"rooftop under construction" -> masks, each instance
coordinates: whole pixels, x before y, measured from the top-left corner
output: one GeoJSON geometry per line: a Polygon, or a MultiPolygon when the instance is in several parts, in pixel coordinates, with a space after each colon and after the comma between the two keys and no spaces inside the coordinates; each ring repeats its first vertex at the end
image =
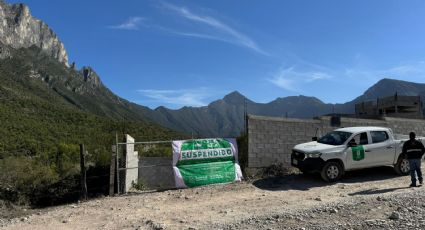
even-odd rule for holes
{"type": "Polygon", "coordinates": [[[385,116],[390,117],[394,117],[416,119],[423,119],[423,108],[420,96],[402,96],[395,94],[396,95],[380,98],[375,101],[367,101],[359,103],[355,105],[355,109],[356,117],[363,118],[375,118],[385,116]]]}

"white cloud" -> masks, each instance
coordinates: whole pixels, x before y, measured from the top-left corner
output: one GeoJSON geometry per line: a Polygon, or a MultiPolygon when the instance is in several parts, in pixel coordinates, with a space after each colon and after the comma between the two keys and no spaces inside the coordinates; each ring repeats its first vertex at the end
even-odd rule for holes
{"type": "Polygon", "coordinates": [[[207,33],[189,32],[180,32],[173,30],[169,30],[174,32],[179,35],[192,37],[196,37],[200,38],[217,40],[225,42],[234,44],[248,48],[256,52],[265,55],[269,55],[258,46],[254,40],[221,21],[217,19],[207,15],[203,15],[195,13],[184,7],[175,6],[175,5],[167,3],[162,3],[163,7],[172,11],[177,15],[184,19],[194,23],[203,25],[208,27],[209,34],[207,33]]]}
{"type": "Polygon", "coordinates": [[[131,17],[121,24],[112,26],[109,26],[109,28],[113,29],[130,30],[138,30],[140,25],[144,19],[145,18],[139,17],[131,17]]]}
{"type": "Polygon", "coordinates": [[[320,72],[313,72],[311,73],[305,73],[303,74],[308,75],[310,76],[306,76],[306,80],[307,82],[311,82],[319,80],[324,80],[332,78],[331,76],[326,73],[320,72]]]}
{"type": "Polygon", "coordinates": [[[330,79],[333,77],[327,73],[321,72],[308,72],[298,71],[293,67],[289,67],[291,68],[282,69],[276,74],[271,78],[267,80],[278,87],[290,91],[297,92],[301,92],[303,84],[311,83],[317,81],[330,79]]]}
{"type": "Polygon", "coordinates": [[[396,66],[385,71],[382,72],[386,72],[391,75],[402,76],[406,76],[411,75],[409,76],[416,75],[420,75],[424,76],[425,74],[425,62],[423,61],[419,61],[417,62],[409,63],[396,66]]]}
{"type": "MultiPolygon", "coordinates": [[[[190,28],[183,29],[182,27],[174,29],[169,26],[160,25],[167,21],[167,19],[157,20],[157,23],[147,22],[147,19],[142,17],[131,17],[121,24],[117,25],[107,26],[111,29],[132,30],[139,30],[141,26],[148,28],[151,28],[163,31],[169,33],[181,36],[190,37],[213,40],[224,42],[244,47],[263,55],[269,56],[269,54],[258,46],[254,40],[223,22],[213,17],[196,13],[185,7],[181,7],[168,3],[162,2],[160,6],[170,12],[179,17],[179,19],[190,23],[190,28]]],[[[168,19],[168,23],[175,23],[175,22],[168,19]]]]}
{"type": "Polygon", "coordinates": [[[211,92],[204,88],[193,90],[188,89],[176,90],[160,90],[152,89],[138,90],[138,92],[145,96],[160,104],[165,104],[177,106],[204,106],[208,104],[204,100],[211,96],[211,92]]]}
{"type": "Polygon", "coordinates": [[[295,88],[293,79],[290,78],[286,75],[285,70],[283,71],[281,71],[271,79],[268,79],[268,81],[281,88],[290,91],[299,91],[295,88]]]}

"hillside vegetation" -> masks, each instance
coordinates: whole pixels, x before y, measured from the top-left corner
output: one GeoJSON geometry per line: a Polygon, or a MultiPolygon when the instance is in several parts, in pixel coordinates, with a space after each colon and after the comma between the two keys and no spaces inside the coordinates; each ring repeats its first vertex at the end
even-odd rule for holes
{"type": "Polygon", "coordinates": [[[89,153],[88,158],[89,164],[95,167],[107,166],[110,162],[111,146],[115,141],[115,133],[120,134],[120,138],[127,132],[138,140],[167,140],[183,137],[181,134],[131,116],[124,111],[113,111],[112,106],[108,107],[108,102],[105,96],[114,97],[112,93],[101,85],[88,79],[84,79],[84,74],[78,71],[66,67],[57,61],[42,54],[38,48],[16,50],[12,58],[0,60],[0,198],[14,201],[23,204],[43,204],[60,200],[61,196],[66,196],[78,188],[79,162],[79,144],[84,143],[89,153]]]}

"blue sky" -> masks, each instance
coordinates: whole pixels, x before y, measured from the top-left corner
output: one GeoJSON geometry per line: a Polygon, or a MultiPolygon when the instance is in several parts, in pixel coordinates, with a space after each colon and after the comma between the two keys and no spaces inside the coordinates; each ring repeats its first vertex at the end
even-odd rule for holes
{"type": "Polygon", "coordinates": [[[185,106],[203,106],[235,90],[257,102],[269,102],[278,97],[297,95],[314,96],[327,103],[343,103],[353,99],[384,77],[423,83],[425,79],[425,1],[337,1],[326,0],[320,1],[290,0],[247,1],[243,0],[153,1],[130,0],[126,1],[76,0],[68,1],[35,0],[9,1],[9,3],[22,2],[30,6],[32,14],[47,23],[59,36],[64,43],[71,61],[75,61],[78,67],[89,65],[96,70],[107,87],[120,96],[136,103],[154,108],[162,105],[173,109],[185,106]]]}

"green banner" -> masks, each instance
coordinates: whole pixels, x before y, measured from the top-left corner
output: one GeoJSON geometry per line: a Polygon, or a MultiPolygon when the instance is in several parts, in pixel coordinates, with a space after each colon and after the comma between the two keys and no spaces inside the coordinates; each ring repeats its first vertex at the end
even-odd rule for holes
{"type": "Polygon", "coordinates": [[[185,183],[188,187],[193,187],[211,184],[231,182],[235,180],[236,175],[235,174],[235,165],[233,161],[224,161],[222,162],[218,162],[198,164],[186,165],[182,165],[178,166],[183,179],[185,183]]]}
{"type": "Polygon", "coordinates": [[[214,139],[203,139],[180,141],[173,141],[173,161],[177,187],[193,187],[218,183],[226,183],[241,179],[240,167],[237,163],[237,147],[234,139],[212,138],[214,139]]]}
{"type": "Polygon", "coordinates": [[[354,147],[351,148],[352,152],[352,159],[355,161],[360,161],[364,159],[365,157],[365,153],[364,149],[362,145],[354,147]]]}

